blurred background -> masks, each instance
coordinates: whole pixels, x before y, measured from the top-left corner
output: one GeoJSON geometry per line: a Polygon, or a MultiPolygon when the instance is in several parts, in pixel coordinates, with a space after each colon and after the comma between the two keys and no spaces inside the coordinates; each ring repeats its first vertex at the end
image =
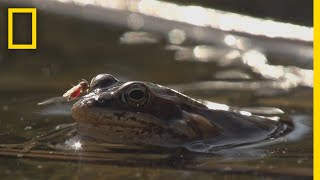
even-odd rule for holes
{"type": "MultiPolygon", "coordinates": [[[[168,86],[196,98],[203,99],[239,107],[274,107],[283,109],[286,115],[298,122],[296,138],[289,142],[285,141],[230,159],[230,155],[208,156],[190,154],[185,158],[177,158],[172,154],[167,158],[158,157],[159,153],[153,153],[155,160],[144,154],[131,164],[114,167],[113,163],[127,162],[128,156],[136,156],[135,152],[125,156],[118,154],[119,160],[110,154],[113,161],[103,165],[69,162],[46,162],[39,160],[23,160],[1,157],[0,174],[6,177],[13,175],[29,179],[40,178],[45,179],[54,174],[59,178],[69,177],[78,178],[93,177],[100,178],[112,172],[114,178],[170,178],[175,177],[191,179],[196,178],[231,178],[235,177],[244,179],[256,177],[282,177],[307,178],[312,176],[312,113],[313,67],[313,0],[297,0],[268,1],[258,0],[214,0],[192,1],[120,0],[116,1],[106,0],[50,0],[46,1],[2,0],[0,4],[0,131],[2,143],[15,143],[22,142],[52,128],[56,125],[73,122],[70,116],[70,105],[61,104],[40,108],[37,103],[52,97],[61,96],[64,92],[84,78],[90,81],[96,74],[109,73],[124,81],[135,80],[148,81],[168,86]],[[37,7],[37,50],[8,50],[7,11],[8,7],[37,7]],[[140,163],[145,161],[154,163],[140,163]]],[[[14,43],[31,43],[31,14],[14,14],[14,43]]]]}

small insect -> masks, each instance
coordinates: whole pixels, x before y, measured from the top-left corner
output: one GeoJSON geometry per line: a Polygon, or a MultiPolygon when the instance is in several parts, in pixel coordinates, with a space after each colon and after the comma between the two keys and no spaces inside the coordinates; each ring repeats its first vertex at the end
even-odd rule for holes
{"type": "Polygon", "coordinates": [[[78,85],[74,86],[65,93],[63,95],[64,98],[67,98],[68,101],[72,100],[78,97],[84,92],[88,92],[90,87],[88,82],[84,79],[82,79],[80,83],[78,85]]]}

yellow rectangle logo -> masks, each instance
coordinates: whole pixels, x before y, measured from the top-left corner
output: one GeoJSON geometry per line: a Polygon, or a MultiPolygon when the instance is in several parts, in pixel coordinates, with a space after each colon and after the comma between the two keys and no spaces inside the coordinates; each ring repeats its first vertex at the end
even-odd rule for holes
{"type": "Polygon", "coordinates": [[[37,41],[36,43],[37,37],[37,31],[36,26],[37,28],[37,19],[36,8],[8,8],[8,49],[36,49],[37,45],[37,41]],[[13,14],[16,13],[31,13],[32,17],[32,40],[31,44],[13,44],[13,14]]]}

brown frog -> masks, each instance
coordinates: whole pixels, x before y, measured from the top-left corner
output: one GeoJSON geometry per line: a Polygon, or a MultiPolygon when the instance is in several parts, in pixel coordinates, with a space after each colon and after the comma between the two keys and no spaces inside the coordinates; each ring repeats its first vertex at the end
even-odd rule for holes
{"type": "Polygon", "coordinates": [[[203,141],[208,141],[219,144],[228,142],[232,143],[236,140],[240,139],[245,142],[249,142],[262,140],[281,132],[283,133],[288,127],[282,121],[276,120],[272,120],[266,117],[253,115],[249,112],[240,110],[224,105],[218,105],[214,103],[204,103],[189,97],[174,90],[160,85],[147,82],[136,81],[122,82],[109,74],[100,74],[93,78],[90,84],[91,92],[84,96],[73,105],[72,110],[72,117],[76,120],[77,128],[79,135],[100,141],[112,143],[131,144],[142,144],[166,146],[170,147],[175,146],[181,146],[192,142],[203,141]]]}

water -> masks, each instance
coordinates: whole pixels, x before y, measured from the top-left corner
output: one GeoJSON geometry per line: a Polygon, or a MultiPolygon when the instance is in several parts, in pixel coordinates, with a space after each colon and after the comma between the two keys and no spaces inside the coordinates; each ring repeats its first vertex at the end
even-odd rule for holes
{"type": "MultiPolygon", "coordinates": [[[[163,34],[134,32],[127,28],[84,21],[74,18],[53,15],[39,11],[39,48],[35,51],[8,51],[1,47],[0,76],[0,144],[20,144],[49,131],[60,125],[74,122],[70,115],[71,103],[63,103],[40,106],[36,104],[48,98],[60,96],[73,85],[83,78],[90,79],[100,73],[111,73],[123,81],[136,80],[148,81],[169,86],[192,97],[243,108],[258,109],[262,107],[273,107],[283,109],[285,117],[293,121],[295,129],[285,136],[234,148],[228,147],[206,153],[189,151],[183,148],[146,147],[121,145],[109,145],[84,151],[77,149],[66,151],[57,151],[57,144],[53,147],[37,147],[26,153],[18,149],[1,150],[0,176],[6,179],[65,179],[74,178],[85,179],[89,178],[96,179],[108,177],[115,179],[138,179],[183,178],[187,179],[232,178],[241,179],[271,177],[311,178],[313,154],[312,147],[312,83],[310,66],[300,56],[293,60],[293,64],[288,65],[288,56],[279,57],[260,49],[247,49],[239,50],[216,44],[203,44],[198,41],[189,40],[179,45],[172,45],[163,34]]],[[[206,148],[204,144],[198,144],[198,148],[206,148]]],[[[5,35],[2,28],[0,34],[5,35]]]]}

